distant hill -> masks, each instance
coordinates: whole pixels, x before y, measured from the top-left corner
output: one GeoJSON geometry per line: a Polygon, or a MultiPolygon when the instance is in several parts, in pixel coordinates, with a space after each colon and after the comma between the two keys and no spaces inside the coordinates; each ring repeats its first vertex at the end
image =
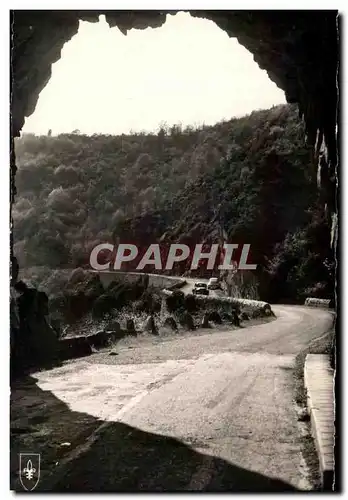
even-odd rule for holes
{"type": "Polygon", "coordinates": [[[16,182],[18,194],[13,208],[15,252],[21,267],[72,268],[88,263],[90,251],[98,243],[121,238],[141,245],[158,242],[182,242],[190,244],[216,241],[223,228],[232,243],[251,243],[252,261],[258,264],[257,275],[260,295],[268,300],[284,299],[301,300],[306,294],[331,295],[333,282],[333,261],[329,249],[329,226],[319,203],[315,172],[311,166],[309,150],[305,146],[304,129],[295,106],[281,105],[268,110],[256,111],[247,116],[200,128],[162,127],[158,133],[115,136],[98,135],[86,136],[78,133],[41,136],[26,134],[16,140],[17,172],[16,182]]]}

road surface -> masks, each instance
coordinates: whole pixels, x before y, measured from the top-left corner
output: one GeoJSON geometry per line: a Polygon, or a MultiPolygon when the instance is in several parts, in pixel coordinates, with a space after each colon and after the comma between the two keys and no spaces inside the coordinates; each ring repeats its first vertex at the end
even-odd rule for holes
{"type": "Polygon", "coordinates": [[[99,353],[83,360],[78,360],[56,369],[35,374],[41,390],[49,391],[73,411],[88,414],[100,419],[101,427],[81,449],[74,450],[73,460],[57,465],[57,472],[50,487],[62,491],[279,491],[311,488],[301,452],[301,435],[293,399],[293,368],[295,355],[312,340],[324,334],[332,325],[332,317],[328,311],[290,306],[272,306],[278,318],[269,323],[232,331],[211,331],[201,336],[191,336],[160,343],[118,347],[116,356],[99,353]]]}

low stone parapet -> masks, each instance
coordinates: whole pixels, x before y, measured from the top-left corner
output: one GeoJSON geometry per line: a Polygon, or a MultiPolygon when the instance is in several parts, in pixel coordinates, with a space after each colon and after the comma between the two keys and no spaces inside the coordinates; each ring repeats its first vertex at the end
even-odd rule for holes
{"type": "MultiPolygon", "coordinates": [[[[274,315],[270,304],[266,302],[248,299],[218,296],[208,296],[187,294],[185,295],[193,295],[198,304],[215,305],[230,305],[232,309],[237,307],[241,309],[253,311],[259,311],[263,314],[271,316],[274,315]]],[[[173,291],[168,289],[163,289],[162,294],[167,297],[171,296],[173,293],[173,291]]]]}
{"type": "Polygon", "coordinates": [[[311,307],[315,307],[330,308],[331,306],[331,301],[328,299],[310,298],[306,298],[305,302],[305,306],[311,307]]]}

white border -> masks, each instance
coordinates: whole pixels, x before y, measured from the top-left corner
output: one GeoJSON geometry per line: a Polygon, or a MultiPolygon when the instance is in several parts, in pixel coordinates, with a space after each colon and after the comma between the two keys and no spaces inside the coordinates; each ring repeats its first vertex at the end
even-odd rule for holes
{"type": "Polygon", "coordinates": [[[1,11],[0,20],[0,50],[2,74],[1,83],[1,106],[0,117],[1,121],[0,140],[1,148],[0,177],[0,187],[1,191],[0,202],[0,233],[1,237],[0,256],[0,284],[1,330],[0,339],[1,373],[0,378],[2,402],[2,406],[0,426],[2,436],[0,441],[4,452],[0,457],[0,468],[7,473],[4,474],[5,481],[0,481],[0,488],[7,497],[9,478],[9,468],[8,464],[9,456],[8,452],[9,448],[9,398],[10,394],[9,383],[9,132],[10,134],[9,125],[9,57],[9,15],[4,15],[1,11]]]}
{"type": "Polygon", "coordinates": [[[162,11],[175,10],[265,10],[320,10],[324,9],[333,10],[337,9],[343,12],[346,2],[339,0],[334,3],[328,0],[309,0],[303,1],[295,0],[291,2],[284,0],[275,0],[264,2],[260,2],[260,0],[236,0],[232,2],[228,0],[177,0],[173,1],[163,0],[148,1],[144,0],[120,0],[116,1],[110,0],[104,0],[100,3],[95,0],[75,0],[71,2],[68,0],[52,0],[48,3],[43,0],[36,0],[29,3],[25,0],[13,0],[7,2],[5,1],[2,5],[8,9],[14,9],[33,10],[37,9],[48,10],[142,10],[158,10],[162,11]]]}

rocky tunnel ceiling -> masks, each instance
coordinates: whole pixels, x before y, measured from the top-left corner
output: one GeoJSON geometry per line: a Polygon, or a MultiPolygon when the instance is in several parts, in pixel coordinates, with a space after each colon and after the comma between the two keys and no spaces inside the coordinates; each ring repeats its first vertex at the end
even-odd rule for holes
{"type": "MultiPolygon", "coordinates": [[[[337,161],[337,147],[336,132],[338,93],[337,84],[339,43],[338,38],[338,13],[334,10],[328,11],[190,11],[190,15],[212,20],[231,37],[236,37],[240,43],[252,53],[256,62],[285,93],[288,103],[298,103],[300,112],[306,123],[308,143],[312,146],[326,144],[328,156],[327,177],[333,179],[337,161]]],[[[25,11],[11,11],[11,55],[12,137],[19,136],[26,117],[33,113],[40,93],[51,76],[51,66],[60,58],[62,46],[78,32],[79,20],[98,22],[100,15],[104,14],[110,27],[117,26],[125,35],[129,29],[157,28],[164,24],[168,13],[175,14],[175,12],[141,11],[25,11]]],[[[116,60],[109,64],[117,64],[116,60]]]]}

